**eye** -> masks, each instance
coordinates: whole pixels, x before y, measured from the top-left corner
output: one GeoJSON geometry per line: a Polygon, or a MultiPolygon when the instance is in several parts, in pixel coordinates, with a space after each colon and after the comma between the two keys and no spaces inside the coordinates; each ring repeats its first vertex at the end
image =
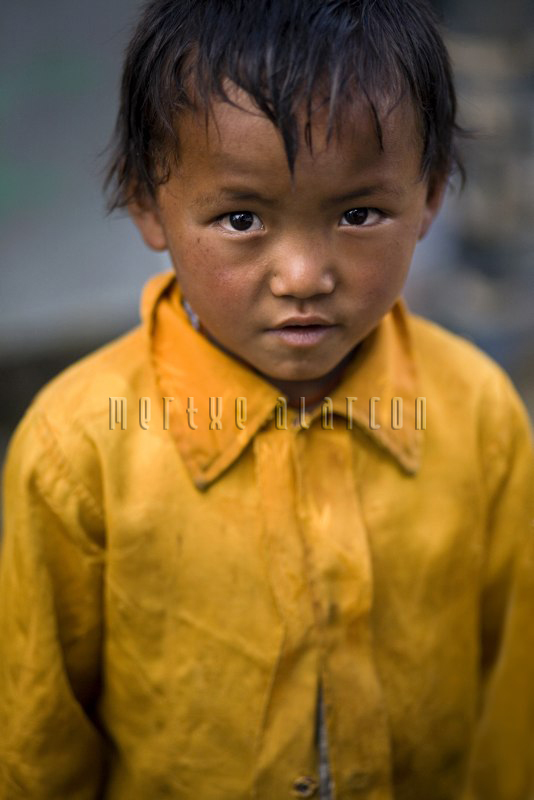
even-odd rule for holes
{"type": "Polygon", "coordinates": [[[218,218],[217,222],[225,231],[234,232],[255,232],[263,229],[263,225],[259,217],[254,213],[247,211],[237,211],[222,216],[218,218]]]}
{"type": "Polygon", "coordinates": [[[343,213],[340,225],[343,226],[351,226],[366,227],[376,223],[383,217],[382,213],[376,209],[367,207],[360,207],[351,209],[343,213]]]}

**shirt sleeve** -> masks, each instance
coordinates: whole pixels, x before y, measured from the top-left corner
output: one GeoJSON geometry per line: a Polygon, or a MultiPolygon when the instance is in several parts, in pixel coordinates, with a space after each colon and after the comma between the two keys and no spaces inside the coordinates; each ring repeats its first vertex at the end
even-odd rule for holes
{"type": "Polygon", "coordinates": [[[484,576],[480,608],[481,698],[477,732],[473,747],[467,788],[461,800],[534,800],[534,522],[533,515],[534,477],[531,432],[526,413],[508,378],[501,376],[487,400],[483,415],[485,429],[482,467],[485,474],[489,502],[484,576]]]}
{"type": "Polygon", "coordinates": [[[0,565],[0,798],[32,800],[95,800],[100,796],[104,773],[104,746],[92,717],[99,693],[102,627],[103,520],[99,508],[82,482],[74,475],[50,425],[42,414],[31,408],[20,425],[10,445],[4,476],[4,532],[0,565]]]}

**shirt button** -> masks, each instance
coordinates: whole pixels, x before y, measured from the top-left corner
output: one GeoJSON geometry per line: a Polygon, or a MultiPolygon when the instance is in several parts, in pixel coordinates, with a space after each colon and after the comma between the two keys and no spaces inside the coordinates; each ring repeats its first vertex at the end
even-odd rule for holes
{"type": "Polygon", "coordinates": [[[307,776],[303,776],[296,779],[293,784],[292,792],[293,796],[304,798],[309,798],[315,796],[318,786],[317,781],[311,777],[307,776]]]}

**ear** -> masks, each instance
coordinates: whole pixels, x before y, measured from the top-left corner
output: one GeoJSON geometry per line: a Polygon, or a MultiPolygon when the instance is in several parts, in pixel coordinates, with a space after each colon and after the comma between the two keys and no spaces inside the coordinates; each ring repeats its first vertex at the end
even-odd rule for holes
{"type": "Polygon", "coordinates": [[[436,176],[429,178],[428,184],[427,195],[419,232],[418,239],[420,240],[425,236],[429,229],[441,206],[447,185],[447,176],[436,176]]]}
{"type": "Polygon", "coordinates": [[[128,204],[128,210],[131,217],[147,246],[156,251],[163,251],[167,249],[167,241],[165,232],[157,205],[156,200],[149,198],[135,199],[128,204]]]}

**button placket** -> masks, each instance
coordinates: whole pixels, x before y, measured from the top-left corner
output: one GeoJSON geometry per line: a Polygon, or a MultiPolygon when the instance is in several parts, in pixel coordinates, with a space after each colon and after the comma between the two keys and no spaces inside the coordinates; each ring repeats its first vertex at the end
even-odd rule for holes
{"type": "Polygon", "coordinates": [[[283,641],[278,661],[265,702],[263,722],[257,745],[254,797],[258,800],[270,800],[274,797],[313,797],[316,793],[314,725],[316,701],[315,675],[319,672],[312,598],[304,581],[305,563],[295,504],[294,442],[298,431],[277,429],[273,427],[255,438],[254,451],[262,514],[261,544],[273,599],[283,630],[283,641]]]}
{"type": "Polygon", "coordinates": [[[324,672],[322,678],[325,697],[331,708],[329,716],[329,756],[332,784],[341,794],[354,782],[353,792],[364,793],[375,779],[367,776],[388,775],[390,760],[388,723],[381,683],[376,667],[370,633],[370,617],[373,599],[373,576],[368,537],[359,498],[350,432],[340,428],[328,430],[315,426],[312,436],[300,437],[296,444],[295,470],[297,475],[299,514],[305,522],[305,543],[309,561],[309,571],[315,596],[324,651],[324,672]],[[369,748],[366,739],[358,731],[370,730],[377,747],[369,748]],[[346,697],[362,697],[359,704],[347,703],[346,697]],[[348,640],[343,631],[350,627],[351,635],[348,640]]]}

